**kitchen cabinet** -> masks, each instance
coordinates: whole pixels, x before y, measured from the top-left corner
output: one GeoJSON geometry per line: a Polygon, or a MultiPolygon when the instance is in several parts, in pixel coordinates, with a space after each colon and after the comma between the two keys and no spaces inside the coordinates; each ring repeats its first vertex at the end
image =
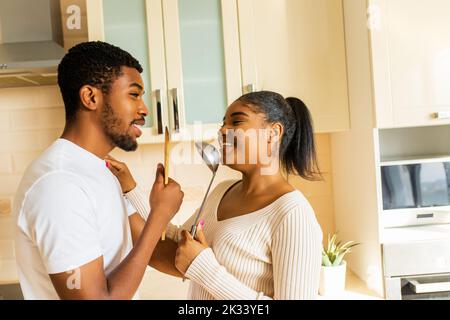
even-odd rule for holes
{"type": "Polygon", "coordinates": [[[193,140],[201,131],[205,140],[215,138],[227,106],[244,93],[256,90],[272,90],[287,96],[296,96],[305,101],[311,111],[317,132],[330,132],[348,130],[349,121],[342,0],[137,0],[130,2],[115,0],[94,0],[90,16],[99,18],[89,20],[97,26],[90,26],[93,37],[120,46],[137,57],[144,67],[143,77],[147,88],[147,104],[151,113],[141,143],[159,143],[163,141],[163,127],[169,126],[173,140],[193,140]],[[195,124],[201,122],[201,129],[195,129],[195,124]]]}
{"type": "Polygon", "coordinates": [[[97,5],[90,16],[98,16],[97,27],[92,28],[100,31],[90,40],[102,40],[117,45],[133,54],[144,66],[143,79],[148,93],[145,98],[151,114],[147,120],[147,127],[140,139],[140,143],[163,143],[163,128],[169,126],[173,140],[211,139],[215,138],[227,106],[241,95],[241,79],[237,6],[235,1],[222,0],[137,0],[131,1],[109,0],[97,1],[97,5]],[[194,126],[201,122],[201,128],[194,126]]]}
{"type": "Polygon", "coordinates": [[[341,0],[238,0],[243,82],[245,88],[276,91],[286,96],[294,96],[303,100],[311,111],[316,131],[320,133],[349,130],[349,109],[347,87],[346,58],[343,13],[343,5],[341,0]]]}
{"type": "Polygon", "coordinates": [[[372,65],[374,82],[377,122],[377,127],[398,127],[428,125],[440,125],[450,123],[450,91],[448,87],[450,80],[450,20],[448,16],[450,9],[450,2],[446,0],[421,0],[417,1],[399,0],[371,0],[368,7],[371,45],[372,49],[372,65]]]}

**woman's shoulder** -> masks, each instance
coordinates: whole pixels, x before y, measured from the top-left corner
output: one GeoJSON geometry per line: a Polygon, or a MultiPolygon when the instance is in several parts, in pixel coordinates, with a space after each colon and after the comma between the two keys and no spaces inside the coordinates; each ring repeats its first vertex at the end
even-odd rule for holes
{"type": "Polygon", "coordinates": [[[309,202],[302,192],[298,190],[294,190],[282,196],[275,202],[273,207],[271,211],[273,220],[275,224],[280,224],[287,220],[291,220],[300,223],[307,221],[313,223],[317,223],[316,216],[314,210],[309,202]]]}

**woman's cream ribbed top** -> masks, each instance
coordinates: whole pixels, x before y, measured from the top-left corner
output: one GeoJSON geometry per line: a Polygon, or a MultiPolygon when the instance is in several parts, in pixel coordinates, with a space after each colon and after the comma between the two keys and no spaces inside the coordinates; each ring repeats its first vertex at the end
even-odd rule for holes
{"type": "MultiPolygon", "coordinates": [[[[237,181],[227,181],[218,185],[212,192],[206,201],[201,219],[205,220],[204,233],[210,248],[202,251],[192,263],[185,275],[191,282],[188,298],[196,300],[217,299],[249,300],[258,299],[315,299],[318,293],[321,264],[322,232],[312,208],[307,200],[300,191],[293,191],[282,196],[269,205],[259,210],[240,216],[221,221],[217,220],[217,208],[224,195],[237,181]]],[[[149,212],[146,198],[132,191],[127,196],[140,214],[146,216],[145,212],[149,212]]],[[[166,236],[178,242],[181,229],[189,230],[195,218],[196,213],[179,228],[169,223],[166,236]]]]}

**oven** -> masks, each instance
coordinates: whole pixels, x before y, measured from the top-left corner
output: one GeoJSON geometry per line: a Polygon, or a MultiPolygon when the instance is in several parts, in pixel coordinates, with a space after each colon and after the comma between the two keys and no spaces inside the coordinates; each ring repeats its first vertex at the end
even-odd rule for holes
{"type": "Polygon", "coordinates": [[[406,243],[389,243],[383,244],[383,257],[384,279],[386,298],[389,300],[450,300],[450,239],[442,239],[440,240],[416,241],[406,243]]]}

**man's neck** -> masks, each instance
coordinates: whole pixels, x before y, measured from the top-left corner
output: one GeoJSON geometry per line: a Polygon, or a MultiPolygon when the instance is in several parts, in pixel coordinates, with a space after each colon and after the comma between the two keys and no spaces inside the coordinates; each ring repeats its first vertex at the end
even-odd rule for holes
{"type": "Polygon", "coordinates": [[[71,124],[67,124],[61,136],[61,138],[68,140],[93,154],[102,159],[112,151],[114,147],[109,140],[104,134],[102,130],[92,125],[88,126],[75,122],[71,124]]]}

